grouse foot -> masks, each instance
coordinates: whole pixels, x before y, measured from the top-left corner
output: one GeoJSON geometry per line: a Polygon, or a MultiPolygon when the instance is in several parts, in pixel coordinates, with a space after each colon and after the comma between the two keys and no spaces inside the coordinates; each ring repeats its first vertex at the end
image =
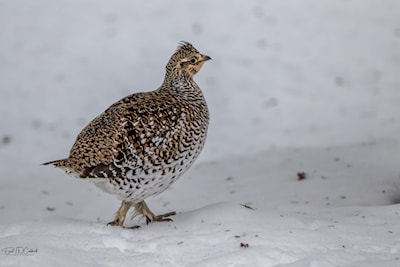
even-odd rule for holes
{"type": "Polygon", "coordinates": [[[146,222],[147,224],[151,222],[158,221],[170,221],[168,222],[174,221],[170,218],[167,218],[176,214],[176,212],[171,212],[159,215],[154,215],[154,213],[148,208],[147,204],[143,201],[142,201],[137,204],[134,205],[136,214],[140,214],[146,217],[146,222]]]}

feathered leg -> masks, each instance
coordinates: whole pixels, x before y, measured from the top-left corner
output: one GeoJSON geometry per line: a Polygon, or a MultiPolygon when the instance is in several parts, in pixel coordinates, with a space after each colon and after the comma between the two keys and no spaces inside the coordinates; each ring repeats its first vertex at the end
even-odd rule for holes
{"type": "Polygon", "coordinates": [[[172,216],[176,214],[176,212],[171,212],[160,215],[154,215],[154,213],[148,208],[147,204],[143,201],[142,201],[137,204],[134,205],[135,211],[138,214],[140,214],[146,217],[146,222],[147,224],[154,221],[172,221],[172,219],[166,217],[172,216]]]}
{"type": "Polygon", "coordinates": [[[107,224],[113,226],[122,226],[123,228],[123,224],[125,220],[126,215],[128,211],[133,204],[132,202],[123,200],[120,207],[116,213],[115,216],[114,221],[113,221],[107,224]]]}

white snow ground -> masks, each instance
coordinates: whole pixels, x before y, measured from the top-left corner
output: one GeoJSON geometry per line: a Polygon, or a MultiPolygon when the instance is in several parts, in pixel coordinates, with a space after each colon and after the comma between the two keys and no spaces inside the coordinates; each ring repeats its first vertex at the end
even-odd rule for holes
{"type": "Polygon", "coordinates": [[[0,2],[0,266],[334,266],[400,266],[400,155],[400,77],[398,73],[400,65],[400,2],[396,0],[260,1],[186,1],[79,1],[21,0],[0,2]],[[154,89],[162,82],[164,65],[180,40],[190,41],[201,51],[213,58],[196,77],[208,100],[212,118],[207,145],[195,166],[165,193],[149,201],[150,208],[160,213],[176,210],[173,222],[145,225],[143,221],[132,220],[130,225],[141,224],[142,229],[132,230],[106,227],[120,203],[117,199],[100,191],[92,185],[72,178],[55,169],[40,166],[40,162],[65,157],[77,134],[85,124],[114,101],[130,93],[154,89]],[[306,172],[306,179],[298,180],[298,172],[306,172]]]}

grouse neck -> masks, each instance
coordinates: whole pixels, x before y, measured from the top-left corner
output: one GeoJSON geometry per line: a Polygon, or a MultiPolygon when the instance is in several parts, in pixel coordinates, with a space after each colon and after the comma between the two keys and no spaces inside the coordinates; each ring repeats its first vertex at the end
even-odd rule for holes
{"type": "Polygon", "coordinates": [[[184,92],[193,93],[200,90],[196,83],[194,81],[192,77],[186,73],[181,73],[178,75],[168,75],[168,72],[165,77],[164,81],[160,89],[175,90],[179,91],[180,93],[184,92]]]}

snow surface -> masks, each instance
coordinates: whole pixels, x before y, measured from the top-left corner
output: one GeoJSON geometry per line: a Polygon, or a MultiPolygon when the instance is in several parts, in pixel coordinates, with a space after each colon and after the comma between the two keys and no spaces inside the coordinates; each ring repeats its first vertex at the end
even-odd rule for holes
{"type": "Polygon", "coordinates": [[[400,266],[400,137],[400,77],[398,73],[400,65],[400,2],[396,0],[260,1],[159,1],[136,2],[126,0],[108,1],[80,1],[21,0],[0,2],[0,266],[317,266],[400,266]],[[206,147],[196,164],[165,193],[147,202],[156,213],[178,211],[173,222],[145,225],[144,220],[132,219],[127,225],[142,225],[141,229],[131,230],[105,226],[120,204],[114,196],[105,194],[92,185],[67,176],[59,170],[42,167],[40,163],[66,156],[77,134],[90,120],[115,101],[130,93],[155,89],[162,83],[165,64],[181,39],[191,42],[202,52],[213,58],[195,78],[207,97],[211,114],[211,123],[206,147]],[[299,180],[297,175],[303,171],[306,179],[299,180]],[[17,247],[21,253],[9,255],[17,247]]]}

